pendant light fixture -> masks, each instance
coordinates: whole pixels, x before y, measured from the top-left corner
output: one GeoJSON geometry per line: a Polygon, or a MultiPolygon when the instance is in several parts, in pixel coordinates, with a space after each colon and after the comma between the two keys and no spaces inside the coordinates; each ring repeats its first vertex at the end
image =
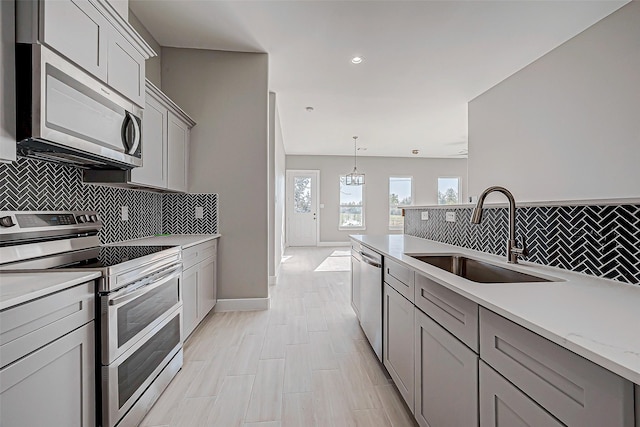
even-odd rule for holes
{"type": "Polygon", "coordinates": [[[363,185],[365,182],[365,176],[363,173],[359,173],[357,169],[357,142],[358,136],[353,136],[354,142],[354,168],[351,174],[346,175],[346,185],[363,185]]]}

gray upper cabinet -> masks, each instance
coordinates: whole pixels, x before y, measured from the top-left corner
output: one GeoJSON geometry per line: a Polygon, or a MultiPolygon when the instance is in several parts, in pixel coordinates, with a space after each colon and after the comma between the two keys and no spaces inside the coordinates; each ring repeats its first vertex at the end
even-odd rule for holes
{"type": "MultiPolygon", "coordinates": [[[[131,184],[162,190],[184,192],[188,191],[188,157],[190,130],[196,123],[179,107],[153,84],[147,80],[146,87],[145,109],[143,113],[143,134],[142,138],[143,166],[131,170],[129,180],[131,184]]],[[[85,178],[98,183],[102,175],[100,171],[85,174],[85,178]]]]}
{"type": "Polygon", "coordinates": [[[389,285],[385,282],[384,287],[383,314],[383,362],[403,398],[413,413],[414,409],[414,305],[389,285]]]}
{"type": "Polygon", "coordinates": [[[432,319],[416,308],[415,313],[415,403],[414,414],[419,426],[427,427],[465,426],[469,427],[478,426],[478,355],[471,350],[432,319]]]}
{"type": "Polygon", "coordinates": [[[634,425],[633,394],[633,384],[619,376],[482,307],[480,311],[480,346],[482,359],[540,406],[564,424],[587,427],[591,426],[626,427],[634,425]]]}
{"type": "Polygon", "coordinates": [[[188,188],[188,156],[190,133],[190,129],[186,123],[182,120],[173,112],[169,112],[168,121],[167,143],[168,147],[168,189],[180,192],[186,192],[188,188]]]}
{"type": "Polygon", "coordinates": [[[144,90],[145,60],[157,55],[144,40],[110,4],[103,0],[25,0],[17,2],[17,41],[21,43],[43,43],[109,86],[139,106],[144,107],[144,90]]]}
{"type": "Polygon", "coordinates": [[[163,189],[167,188],[167,126],[168,112],[167,107],[162,104],[153,90],[147,92],[145,107],[143,114],[143,134],[142,138],[143,154],[143,166],[131,170],[131,182],[136,184],[163,189]]]}
{"type": "Polygon", "coordinates": [[[16,120],[15,113],[16,109],[15,88],[15,3],[12,1],[0,1],[0,104],[0,162],[11,162],[16,160],[16,120]]]}

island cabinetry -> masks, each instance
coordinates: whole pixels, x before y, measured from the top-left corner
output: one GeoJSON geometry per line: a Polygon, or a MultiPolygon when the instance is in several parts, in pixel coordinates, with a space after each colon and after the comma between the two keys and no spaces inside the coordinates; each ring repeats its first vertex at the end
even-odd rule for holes
{"type": "Polygon", "coordinates": [[[383,362],[403,398],[413,413],[414,407],[414,318],[415,312],[414,305],[388,284],[384,283],[383,315],[383,362]]]}
{"type": "MultiPolygon", "coordinates": [[[[633,384],[619,376],[482,307],[480,311],[480,338],[481,358],[496,371],[550,414],[564,425],[588,426],[632,426],[634,421],[633,398],[633,384]]],[[[492,393],[485,393],[484,385],[481,380],[481,419],[485,421],[484,425],[493,426],[491,412],[495,410],[495,402],[492,402],[492,393]]]]}

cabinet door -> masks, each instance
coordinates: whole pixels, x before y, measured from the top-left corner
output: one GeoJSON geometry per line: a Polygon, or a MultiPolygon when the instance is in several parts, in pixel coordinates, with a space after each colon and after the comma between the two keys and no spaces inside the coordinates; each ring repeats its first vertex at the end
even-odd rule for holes
{"type": "Polygon", "coordinates": [[[10,162],[16,160],[16,151],[15,84],[15,4],[13,1],[0,1],[0,86],[0,162],[10,162]]]}
{"type": "Polygon", "coordinates": [[[91,74],[106,82],[107,78],[107,43],[109,36],[110,26],[107,21],[97,9],[87,0],[43,0],[41,3],[43,15],[41,23],[42,39],[46,44],[66,57],[91,74]]]}
{"type": "Polygon", "coordinates": [[[461,342],[426,315],[416,308],[415,313],[415,408],[414,415],[420,426],[427,427],[452,426],[478,426],[478,356],[461,342]]]}
{"type": "Polygon", "coordinates": [[[415,310],[413,304],[388,284],[384,283],[383,317],[383,363],[411,411],[414,412],[414,381],[415,377],[414,364],[414,314],[415,310]]]}
{"type": "Polygon", "coordinates": [[[481,360],[480,365],[480,426],[485,427],[559,427],[565,425],[552,416],[530,398],[487,365],[481,360]]]}
{"type": "Polygon", "coordinates": [[[187,192],[187,175],[189,130],[188,126],[170,111],[168,114],[168,189],[176,191],[187,192]]]}
{"type": "Polygon", "coordinates": [[[351,269],[352,273],[351,278],[351,304],[355,312],[358,319],[360,318],[360,273],[361,261],[353,255],[351,258],[351,269]]]}
{"type": "Polygon", "coordinates": [[[0,371],[0,425],[7,426],[43,427],[47,426],[88,427],[95,425],[95,368],[94,321],[87,324],[31,353],[0,371]]]}
{"type": "Polygon", "coordinates": [[[198,284],[198,302],[199,306],[198,313],[199,317],[198,322],[200,321],[208,314],[215,304],[216,300],[216,283],[215,278],[216,262],[215,258],[210,258],[197,266],[198,270],[197,278],[198,284]]]}
{"type": "Polygon", "coordinates": [[[131,170],[131,178],[132,182],[159,188],[167,188],[167,127],[168,109],[151,96],[147,95],[146,99],[145,108],[143,112],[143,127],[142,144],[143,166],[131,170]]]}
{"type": "Polygon", "coordinates": [[[193,267],[183,272],[182,279],[183,312],[183,336],[185,340],[197,326],[198,318],[198,288],[197,284],[198,276],[198,267],[193,267]]]}
{"type": "Polygon", "coordinates": [[[108,43],[107,64],[107,81],[110,86],[141,107],[145,107],[145,64],[144,59],[126,39],[121,34],[114,30],[109,33],[108,43]]]}

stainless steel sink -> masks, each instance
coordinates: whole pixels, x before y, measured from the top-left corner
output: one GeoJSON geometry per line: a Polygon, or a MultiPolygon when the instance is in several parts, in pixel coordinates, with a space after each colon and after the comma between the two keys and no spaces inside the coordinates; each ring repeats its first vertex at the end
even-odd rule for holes
{"type": "Polygon", "coordinates": [[[480,283],[512,283],[535,282],[551,282],[551,280],[501,267],[488,263],[466,257],[462,255],[430,255],[406,254],[418,260],[434,266],[464,278],[468,280],[480,283]]]}

